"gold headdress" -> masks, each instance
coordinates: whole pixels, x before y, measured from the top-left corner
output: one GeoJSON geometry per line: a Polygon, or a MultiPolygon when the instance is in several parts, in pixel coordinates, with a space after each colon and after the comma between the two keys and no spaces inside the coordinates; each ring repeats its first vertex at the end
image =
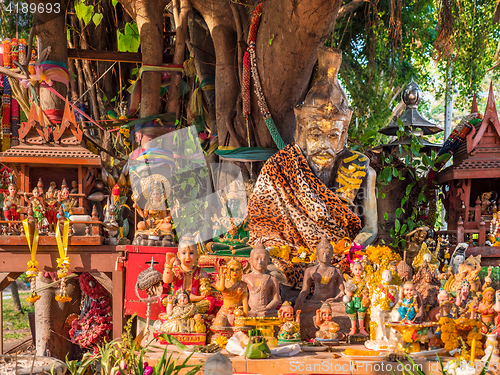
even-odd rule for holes
{"type": "Polygon", "coordinates": [[[241,271],[240,275],[238,277],[237,281],[240,281],[242,277],[243,271],[243,267],[241,263],[237,260],[234,258],[227,262],[226,267],[226,279],[229,279],[230,277],[229,272],[229,268],[232,266],[236,265],[241,271]]]}
{"type": "Polygon", "coordinates": [[[140,183],[143,195],[149,201],[152,192],[156,190],[160,190],[163,200],[164,200],[170,195],[171,191],[171,185],[166,177],[158,174],[154,174],[140,180],[140,183]]]}
{"type": "Polygon", "coordinates": [[[484,296],[484,292],[485,293],[489,291],[493,292],[494,293],[495,293],[495,289],[490,286],[490,287],[485,288],[482,293],[484,296]]]}
{"type": "Polygon", "coordinates": [[[326,308],[331,309],[331,305],[327,302],[322,302],[321,308],[319,309],[323,309],[326,308]]]}
{"type": "Polygon", "coordinates": [[[292,302],[286,301],[284,303],[283,301],[282,307],[287,306],[292,306],[291,303],[292,302]]]}

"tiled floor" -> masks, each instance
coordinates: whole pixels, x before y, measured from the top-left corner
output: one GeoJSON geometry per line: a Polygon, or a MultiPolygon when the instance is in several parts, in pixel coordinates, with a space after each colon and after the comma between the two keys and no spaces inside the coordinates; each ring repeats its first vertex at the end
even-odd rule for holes
{"type": "MultiPolygon", "coordinates": [[[[222,353],[228,356],[232,361],[234,373],[244,373],[268,375],[289,374],[327,374],[350,375],[381,375],[392,374],[392,370],[397,375],[401,375],[403,371],[402,365],[396,362],[378,361],[355,361],[346,359],[339,354],[348,346],[341,345],[343,346],[336,347],[334,352],[301,352],[295,356],[282,358],[272,357],[268,359],[254,360],[249,360],[244,357],[231,355],[224,350],[222,353]]],[[[416,361],[417,367],[426,374],[440,375],[438,363],[430,362],[425,361],[416,361]]],[[[164,351],[156,349],[152,352],[147,354],[148,360],[150,364],[155,362],[161,355],[164,351]]],[[[190,359],[189,364],[199,364],[205,362],[208,357],[201,355],[196,355],[190,359]]],[[[179,352],[179,358],[185,359],[186,355],[178,350],[175,346],[168,346],[169,352],[179,352]]],[[[406,363],[406,374],[417,373],[416,368],[412,369],[410,364],[406,363]]],[[[350,346],[348,347],[362,349],[365,347],[359,346],[350,346]]]]}

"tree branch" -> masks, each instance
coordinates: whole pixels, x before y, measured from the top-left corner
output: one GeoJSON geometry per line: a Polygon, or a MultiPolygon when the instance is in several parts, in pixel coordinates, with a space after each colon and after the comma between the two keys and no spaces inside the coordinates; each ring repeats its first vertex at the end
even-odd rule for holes
{"type": "Polygon", "coordinates": [[[364,3],[368,3],[371,1],[369,0],[352,0],[352,1],[340,7],[340,8],[337,15],[337,19],[339,19],[352,12],[362,5],[364,3]]]}

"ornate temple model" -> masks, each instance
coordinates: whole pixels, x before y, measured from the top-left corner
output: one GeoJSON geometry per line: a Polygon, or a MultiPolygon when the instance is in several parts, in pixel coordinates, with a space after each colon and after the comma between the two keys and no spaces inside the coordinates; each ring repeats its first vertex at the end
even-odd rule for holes
{"type": "Polygon", "coordinates": [[[462,120],[455,130],[466,135],[465,139],[454,155],[452,165],[438,173],[436,181],[445,187],[444,205],[448,214],[448,233],[455,243],[467,242],[476,247],[484,247],[490,234],[496,237],[495,229],[499,226],[491,225],[493,205],[498,206],[498,202],[492,202],[495,194],[491,192],[500,192],[500,165],[498,161],[500,157],[500,124],[495,103],[492,85],[489,94],[486,109],[482,120],[478,120],[478,110],[475,97],[472,106],[471,115],[462,120]]]}
{"type": "MultiPolygon", "coordinates": [[[[14,205],[10,204],[6,212],[4,203],[4,217],[18,227],[18,231],[12,232],[13,226],[4,221],[0,225],[8,227],[4,234],[20,234],[20,220],[26,220],[28,201],[32,203],[34,215],[41,233],[53,231],[56,222],[59,203],[64,204],[64,212],[67,219],[73,215],[87,215],[70,221],[70,234],[69,245],[98,245],[102,243],[97,215],[91,216],[92,211],[86,198],[91,191],[98,176],[98,171],[101,167],[101,158],[82,146],[82,131],[75,121],[73,113],[66,104],[62,122],[52,130],[46,122],[43,114],[33,105],[27,122],[22,124],[19,131],[20,144],[0,153],[0,162],[14,172],[17,177],[14,183],[18,186],[19,203],[16,207],[19,217],[13,214],[14,205]],[[73,190],[77,189],[76,193],[71,194],[69,190],[60,194],[49,188],[45,197],[43,186],[53,182],[58,189],[67,181],[74,181],[73,190]],[[82,230],[77,230],[76,222],[80,223],[82,230]],[[38,188],[38,193],[33,192],[38,188]]],[[[21,245],[26,244],[25,235],[19,236],[0,236],[0,244],[21,245]]],[[[56,245],[56,240],[53,236],[41,236],[40,245],[56,245]]]]}

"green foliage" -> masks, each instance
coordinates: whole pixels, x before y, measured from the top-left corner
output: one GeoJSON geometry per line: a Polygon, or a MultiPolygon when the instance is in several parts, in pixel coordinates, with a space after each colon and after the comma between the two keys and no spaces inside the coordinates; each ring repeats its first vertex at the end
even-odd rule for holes
{"type": "Polygon", "coordinates": [[[94,13],[94,6],[92,5],[85,5],[85,1],[83,0],[75,0],[74,4],[76,15],[78,19],[83,21],[83,22],[86,27],[91,20],[94,13]]]}
{"type": "Polygon", "coordinates": [[[137,25],[134,21],[131,23],[126,23],[123,33],[118,30],[117,29],[118,46],[118,50],[122,52],[137,52],[139,48],[140,44],[140,37],[137,25]]]}
{"type": "Polygon", "coordinates": [[[103,15],[101,13],[97,13],[93,15],[92,20],[94,23],[97,28],[101,22],[102,18],[103,20],[103,15]]]}
{"type": "Polygon", "coordinates": [[[12,38],[16,36],[16,21],[18,25],[19,38],[28,40],[30,29],[32,25],[32,12],[23,10],[29,10],[29,5],[27,1],[5,1],[0,4],[0,40],[7,38],[12,38]],[[16,5],[18,11],[16,15],[16,5]]]}
{"type": "MultiPolygon", "coordinates": [[[[155,339],[153,339],[144,346],[140,346],[133,338],[131,333],[132,327],[132,323],[136,315],[135,313],[127,323],[124,329],[124,333],[121,340],[116,339],[110,342],[105,342],[101,345],[97,345],[97,354],[85,353],[81,361],[70,361],[66,356],[66,364],[68,371],[71,375],[84,375],[89,367],[95,366],[100,369],[100,375],[114,375],[119,372],[123,375],[144,375],[147,366],[144,359],[151,345],[155,339]]],[[[172,359],[172,353],[167,357],[167,347],[165,347],[161,357],[152,368],[151,375],[161,375],[168,374],[177,375],[189,368],[192,369],[185,374],[195,375],[203,365],[188,365],[187,363],[191,356],[189,356],[182,362],[178,365],[178,359],[172,359]]],[[[186,350],[187,347],[171,336],[163,333],[162,338],[172,345],[174,345],[181,350],[186,350]]]]}

